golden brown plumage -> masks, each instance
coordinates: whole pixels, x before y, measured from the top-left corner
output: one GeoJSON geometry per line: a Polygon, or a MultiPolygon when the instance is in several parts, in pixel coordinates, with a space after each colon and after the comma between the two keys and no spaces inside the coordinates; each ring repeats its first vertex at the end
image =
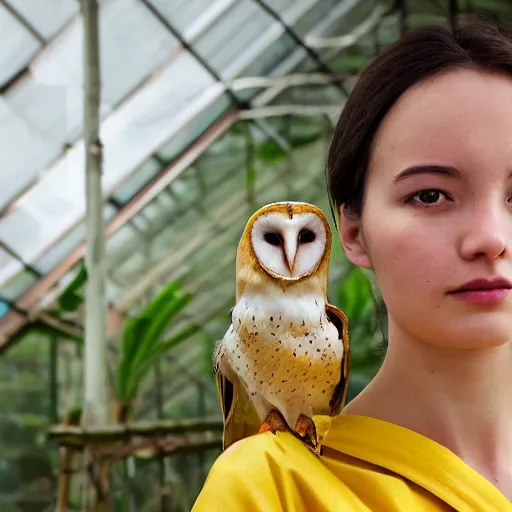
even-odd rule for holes
{"type": "Polygon", "coordinates": [[[344,314],[337,308],[327,303],[327,288],[331,241],[330,227],[323,212],[315,206],[305,203],[286,202],[268,205],[255,212],[248,221],[238,245],[236,264],[236,304],[232,312],[232,323],[224,338],[217,343],[214,356],[214,364],[218,391],[224,419],[224,448],[240,439],[256,433],[272,408],[280,412],[289,427],[303,437],[315,437],[314,426],[311,420],[314,414],[338,414],[345,401],[348,381],[349,355],[348,323],[344,314]]]}

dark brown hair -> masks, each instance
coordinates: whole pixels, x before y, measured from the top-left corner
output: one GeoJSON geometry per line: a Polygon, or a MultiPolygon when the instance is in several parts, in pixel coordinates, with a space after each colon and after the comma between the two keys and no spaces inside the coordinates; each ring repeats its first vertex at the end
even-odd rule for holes
{"type": "Polygon", "coordinates": [[[365,181],[373,140],[381,122],[394,103],[409,88],[419,82],[449,69],[465,68],[495,71],[512,75],[512,39],[496,26],[488,21],[479,18],[464,27],[454,31],[442,26],[428,26],[413,30],[391,45],[364,70],[343,109],[333,134],[327,158],[327,186],[330,198],[336,209],[343,205],[347,213],[360,215],[363,207],[365,181]]]}

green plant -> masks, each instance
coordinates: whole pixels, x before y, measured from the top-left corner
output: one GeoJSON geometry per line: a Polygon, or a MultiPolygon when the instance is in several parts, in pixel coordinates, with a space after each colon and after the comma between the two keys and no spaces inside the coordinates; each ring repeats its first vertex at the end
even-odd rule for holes
{"type": "Polygon", "coordinates": [[[85,285],[88,276],[86,267],[84,261],[81,259],[78,272],[71,282],[66,287],[60,295],[57,302],[62,312],[75,312],[79,309],[83,302],[83,298],[78,293],[78,291],[82,290],[85,285]]]}
{"type": "Polygon", "coordinates": [[[380,326],[381,306],[379,297],[374,297],[368,277],[359,267],[353,266],[343,280],[340,281],[338,288],[338,305],[347,315],[349,324],[351,359],[348,400],[354,398],[368,383],[377,371],[381,363],[382,356],[378,342],[380,326]]]}
{"type": "Polygon", "coordinates": [[[177,315],[183,311],[193,296],[180,290],[181,284],[178,280],[164,287],[155,297],[139,314],[127,321],[123,331],[118,365],[115,371],[115,381],[114,385],[115,393],[121,407],[118,417],[118,421],[125,421],[130,405],[136,397],[139,387],[158,358],[187,339],[201,328],[199,325],[193,324],[167,339],[161,339],[177,315]]]}

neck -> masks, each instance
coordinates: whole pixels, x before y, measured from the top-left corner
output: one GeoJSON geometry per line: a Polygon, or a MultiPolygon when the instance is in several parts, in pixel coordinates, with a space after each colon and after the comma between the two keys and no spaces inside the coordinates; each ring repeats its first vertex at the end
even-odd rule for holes
{"type": "Polygon", "coordinates": [[[512,499],[512,403],[512,344],[477,350],[446,349],[394,334],[390,327],[390,342],[385,360],[378,374],[368,387],[345,408],[346,413],[376,417],[411,429],[447,447],[502,491],[508,498],[512,499]]]}

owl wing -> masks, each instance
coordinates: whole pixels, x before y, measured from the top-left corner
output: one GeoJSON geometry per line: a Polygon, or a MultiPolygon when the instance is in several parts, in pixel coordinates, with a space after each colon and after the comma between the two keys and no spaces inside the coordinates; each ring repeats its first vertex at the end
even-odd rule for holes
{"type": "Polygon", "coordinates": [[[326,313],[328,318],[334,325],[337,329],[339,334],[339,339],[342,340],[344,351],[342,363],[340,380],[336,386],[330,401],[331,414],[336,415],[340,413],[345,403],[348,389],[350,358],[349,336],[348,329],[348,320],[345,314],[339,309],[333,305],[326,303],[326,313]]]}
{"type": "Polygon", "coordinates": [[[214,353],[214,372],[216,380],[217,391],[221,407],[224,425],[223,442],[223,451],[236,441],[248,437],[257,433],[261,423],[251,400],[240,378],[231,368],[225,353],[225,347],[223,340],[219,340],[216,345],[214,353]]]}

